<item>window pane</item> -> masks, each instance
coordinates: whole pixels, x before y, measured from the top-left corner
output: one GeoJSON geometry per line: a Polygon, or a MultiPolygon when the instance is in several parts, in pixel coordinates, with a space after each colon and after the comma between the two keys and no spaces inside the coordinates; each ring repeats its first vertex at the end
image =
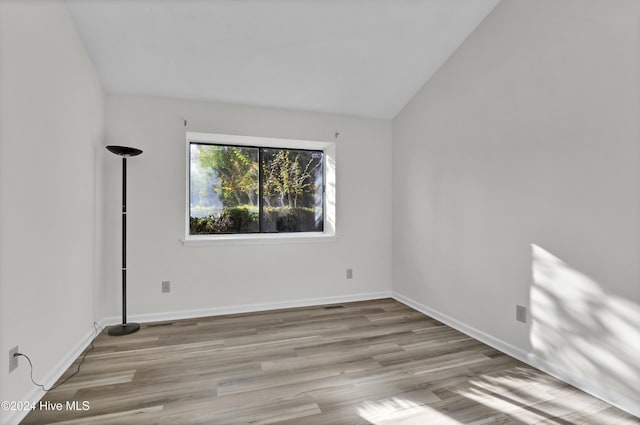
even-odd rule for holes
{"type": "Polygon", "coordinates": [[[318,151],[266,148],[262,148],[262,197],[263,207],[261,228],[262,232],[298,232],[323,231],[323,153],[318,151]]]}
{"type": "Polygon", "coordinates": [[[257,148],[212,145],[190,143],[190,234],[243,233],[259,232],[258,207],[258,181],[259,165],[257,148]]]}

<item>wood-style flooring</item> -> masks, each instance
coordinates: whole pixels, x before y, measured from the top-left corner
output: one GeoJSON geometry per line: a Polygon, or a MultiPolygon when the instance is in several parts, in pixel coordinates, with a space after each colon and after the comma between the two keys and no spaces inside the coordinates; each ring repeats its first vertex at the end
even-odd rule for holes
{"type": "MultiPolygon", "coordinates": [[[[102,332],[87,356],[80,373],[44,397],[43,402],[63,402],[63,411],[34,410],[21,424],[164,425],[219,424],[344,425],[367,424],[429,425],[444,424],[589,424],[606,425],[639,424],[640,420],[477,341],[394,300],[380,300],[193,319],[143,325],[138,333],[114,338],[102,332]],[[78,410],[66,410],[66,402],[77,401],[78,410]]],[[[62,378],[77,369],[74,363],[62,378]]]]}

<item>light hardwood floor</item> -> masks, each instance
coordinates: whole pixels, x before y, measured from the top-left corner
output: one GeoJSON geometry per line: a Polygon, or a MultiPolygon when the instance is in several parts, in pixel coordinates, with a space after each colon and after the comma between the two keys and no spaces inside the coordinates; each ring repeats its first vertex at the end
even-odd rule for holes
{"type": "MultiPolygon", "coordinates": [[[[595,424],[602,425],[639,424],[640,420],[485,345],[391,299],[186,320],[143,325],[138,333],[122,337],[110,337],[104,332],[99,335],[79,374],[45,396],[44,401],[65,403],[69,401],[88,402],[89,410],[32,411],[22,423],[26,425],[39,424],[147,425],[236,424],[346,425],[365,424],[433,425],[440,424],[595,424]]],[[[76,369],[75,363],[67,373],[76,369]]]]}

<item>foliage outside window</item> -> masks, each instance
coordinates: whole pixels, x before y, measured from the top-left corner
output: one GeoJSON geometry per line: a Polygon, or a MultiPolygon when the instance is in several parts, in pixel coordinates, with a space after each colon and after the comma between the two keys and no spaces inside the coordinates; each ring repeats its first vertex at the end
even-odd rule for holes
{"type": "Polygon", "coordinates": [[[319,150],[242,146],[189,142],[189,235],[260,233],[322,232],[324,228],[324,153],[319,150]]]}

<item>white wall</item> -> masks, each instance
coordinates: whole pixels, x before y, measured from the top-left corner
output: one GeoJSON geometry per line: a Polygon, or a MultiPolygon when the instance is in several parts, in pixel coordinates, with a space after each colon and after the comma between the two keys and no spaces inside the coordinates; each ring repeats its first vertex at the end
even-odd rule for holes
{"type": "Polygon", "coordinates": [[[535,357],[560,374],[617,403],[640,411],[640,244],[640,168],[638,120],[640,116],[638,5],[632,0],[599,1],[571,0],[504,0],[433,79],[429,81],[393,121],[393,291],[535,357]],[[529,306],[531,315],[527,326],[515,321],[515,304],[529,306]]]}
{"type": "MultiPolygon", "coordinates": [[[[203,310],[252,304],[281,303],[317,298],[389,292],[391,283],[391,173],[389,167],[391,151],[391,121],[377,120],[245,106],[113,94],[106,96],[106,137],[108,143],[134,146],[144,150],[143,155],[128,160],[128,313],[134,317],[138,315],[203,310]],[[337,238],[335,242],[195,247],[183,246],[185,222],[185,133],[191,131],[325,141],[333,141],[336,129],[341,133],[337,141],[337,238]],[[162,280],[171,280],[172,290],[169,294],[160,293],[162,280]],[[354,280],[345,279],[346,267],[354,268],[354,280]],[[188,128],[184,127],[182,118],[188,119],[188,128]]],[[[117,316],[120,311],[120,159],[105,152],[105,170],[108,177],[105,204],[105,228],[108,233],[106,264],[106,316],[117,316]]]]}
{"type": "MultiPolygon", "coordinates": [[[[0,5],[0,200],[1,206],[0,281],[0,400],[26,400],[35,390],[29,379],[29,366],[22,358],[18,370],[8,373],[8,349],[16,345],[32,359],[36,368],[34,377],[41,380],[64,359],[93,328],[94,315],[94,256],[96,252],[95,206],[96,202],[96,152],[102,144],[103,98],[99,81],[64,3],[60,1],[35,2],[3,1],[0,5]]],[[[10,413],[2,411],[0,422],[8,421],[10,413]]]]}

